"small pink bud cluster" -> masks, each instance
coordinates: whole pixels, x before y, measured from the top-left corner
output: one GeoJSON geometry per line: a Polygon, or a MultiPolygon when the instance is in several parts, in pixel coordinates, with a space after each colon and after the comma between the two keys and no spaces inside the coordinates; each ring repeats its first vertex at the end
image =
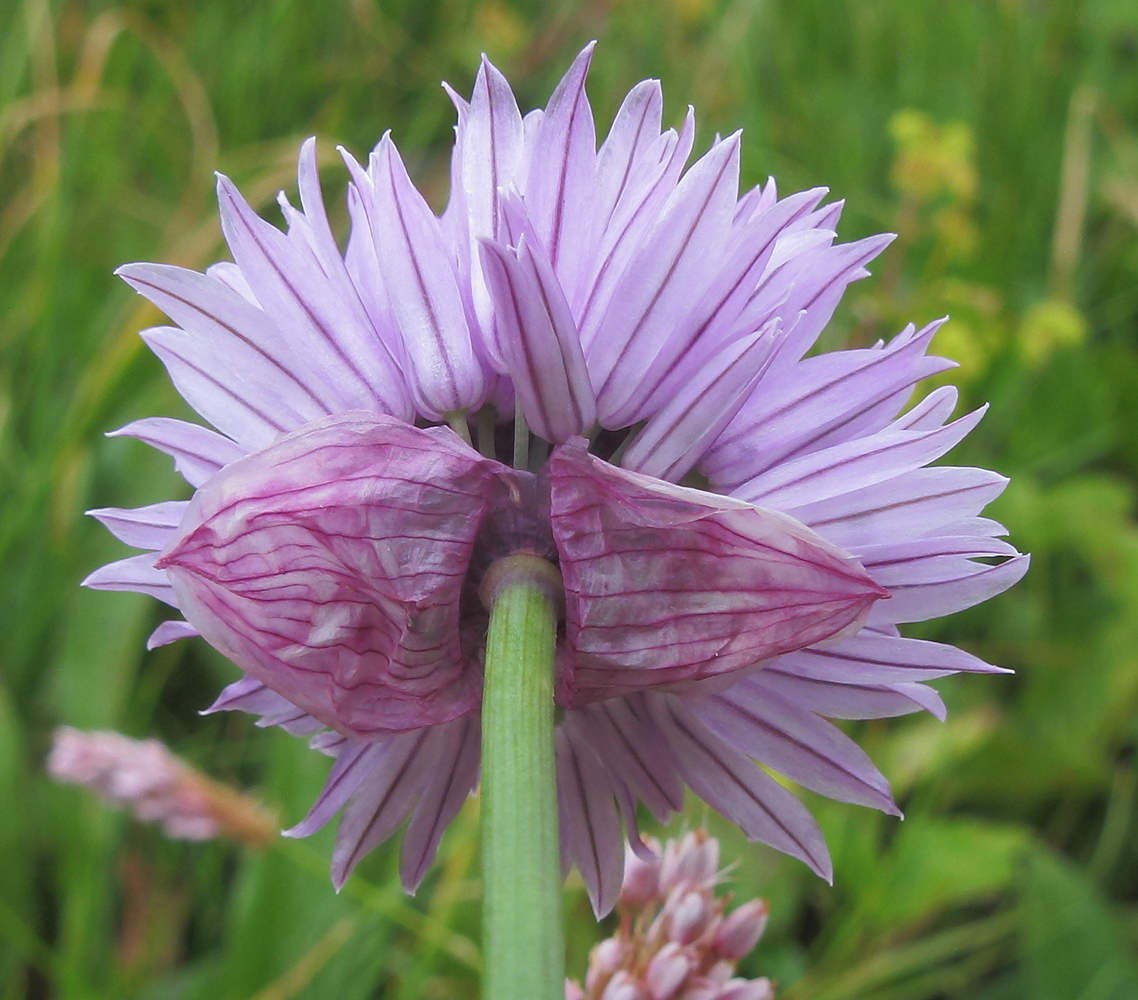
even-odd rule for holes
{"type": "Polygon", "coordinates": [[[156,740],[135,740],[113,731],[86,732],[63,726],[54,732],[53,746],[46,763],[48,774],[57,781],[90,787],[109,805],[129,808],[139,820],[161,823],[164,833],[175,839],[204,840],[225,834],[257,847],[265,844],[276,834],[276,824],[262,809],[244,795],[205,776],[173,754],[165,745],[156,740]]]}
{"type": "Polygon", "coordinates": [[[615,935],[593,947],[584,988],[572,980],[566,982],[566,1000],[772,1000],[775,991],[769,978],[750,980],[734,977],[735,965],[755,947],[767,924],[768,906],[764,900],[752,900],[726,914],[730,896],[716,897],[714,890],[719,880],[719,842],[700,829],[677,840],[668,840],[661,853],[658,842],[648,841],[657,858],[645,861],[628,849],[621,895],[617,907],[621,923],[615,935]]]}

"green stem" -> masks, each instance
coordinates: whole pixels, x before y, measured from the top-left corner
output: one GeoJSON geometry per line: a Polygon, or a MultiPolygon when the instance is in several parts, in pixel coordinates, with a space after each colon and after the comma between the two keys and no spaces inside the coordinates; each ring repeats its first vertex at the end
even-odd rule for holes
{"type": "Polygon", "coordinates": [[[553,668],[557,618],[549,576],[557,574],[551,565],[535,556],[519,555],[502,560],[487,574],[482,592],[491,609],[486,655],[482,714],[483,960],[484,964],[483,997],[487,1000],[561,1000],[564,996],[564,948],[561,921],[561,887],[553,735],[553,668]]]}

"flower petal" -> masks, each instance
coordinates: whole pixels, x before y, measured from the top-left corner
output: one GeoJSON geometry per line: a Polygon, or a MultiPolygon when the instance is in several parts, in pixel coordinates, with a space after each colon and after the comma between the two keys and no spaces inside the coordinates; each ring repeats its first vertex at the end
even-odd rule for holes
{"type": "Polygon", "coordinates": [[[931,641],[888,636],[864,629],[859,633],[841,640],[787,654],[767,668],[788,675],[825,682],[876,685],[927,681],[957,672],[1000,673],[1009,671],[991,665],[956,647],[931,641]]]}
{"type": "Polygon", "coordinates": [[[584,328],[582,332],[602,425],[609,427],[627,426],[619,415],[638,385],[640,377],[666,343],[677,313],[682,314],[689,308],[693,289],[706,288],[722,257],[738,191],[739,141],[737,134],[717,144],[687,172],[671,196],[638,253],[625,270],[603,315],[602,335],[584,328]]]}
{"type": "Polygon", "coordinates": [[[124,436],[134,437],[174,457],[176,470],[194,487],[200,486],[221,468],[246,454],[246,450],[234,441],[202,426],[171,418],[153,417],[135,421],[118,430],[107,433],[109,437],[124,436]]]}
{"type": "Polygon", "coordinates": [[[180,531],[162,557],[189,621],[213,644],[247,672],[339,732],[366,741],[385,733],[445,722],[474,709],[479,699],[478,664],[469,662],[460,635],[459,600],[477,531],[508,470],[476,454],[448,429],[419,430],[391,418],[356,411],[323,419],[226,468],[195,495],[180,531]]]}
{"type": "Polygon", "coordinates": [[[315,143],[306,155],[302,152],[299,171],[312,242],[320,246],[319,259],[307,241],[297,241],[258,217],[229,179],[218,174],[218,198],[223,232],[235,260],[261,306],[276,347],[262,339],[260,345],[279,359],[308,364],[303,379],[325,403],[326,412],[361,407],[401,416],[409,415],[406,391],[391,354],[384,347],[384,339],[371,324],[342,265],[325,221],[321,226],[322,203],[315,171],[315,143]]]}
{"type": "Polygon", "coordinates": [[[678,481],[692,468],[736,413],[762,374],[764,365],[776,347],[778,319],[767,327],[727,344],[693,369],[667,402],[651,416],[626,450],[621,463],[626,468],[669,481],[678,481]]]}
{"type": "Polygon", "coordinates": [[[181,609],[166,571],[155,567],[156,553],[150,552],[107,564],[92,572],[81,582],[81,586],[99,590],[135,592],[151,596],[173,607],[181,609]]]}
{"type": "Polygon", "coordinates": [[[784,377],[765,380],[760,391],[754,391],[699,466],[717,487],[728,491],[781,462],[883,429],[898,413],[917,382],[953,366],[951,362],[924,354],[942,320],[915,333],[910,326],[883,348],[832,352],[805,359],[784,377]]]}
{"type": "Polygon", "coordinates": [[[533,254],[523,235],[515,256],[499,244],[482,241],[479,254],[497,309],[500,349],[530,429],[547,441],[559,443],[589,431],[595,420],[595,401],[577,330],[559,284],[543,254],[533,254]]]}
{"type": "Polygon", "coordinates": [[[614,467],[588,454],[582,439],[557,447],[549,463],[552,485],[552,523],[565,586],[567,642],[573,658],[557,681],[559,702],[572,707],[646,687],[687,682],[749,668],[764,659],[820,641],[860,622],[874,601],[886,595],[851,557],[790,518],[728,498],[675,486],[614,467]]]}
{"type": "Polygon", "coordinates": [[[586,886],[594,911],[598,918],[610,912],[618,898],[623,874],[624,845],[615,797],[616,790],[608,773],[586,738],[578,729],[570,715],[555,730],[555,752],[563,871],[567,871],[570,863],[576,866],[586,886]]]}
{"type": "Polygon", "coordinates": [[[132,547],[157,551],[165,547],[171,534],[177,527],[188,505],[187,501],[168,501],[134,509],[107,508],[87,511],[88,515],[96,518],[117,538],[132,547]]]}
{"type": "Polygon", "coordinates": [[[217,345],[175,327],[159,327],[143,331],[142,338],[163,363],[180,394],[203,417],[247,451],[266,446],[278,435],[326,414],[326,410],[291,372],[285,371],[252,346],[238,340],[219,351],[217,345]]]}
{"type": "Polygon", "coordinates": [[[901,815],[890,794],[888,782],[860,747],[830,723],[786,697],[774,686],[764,683],[764,670],[718,694],[690,703],[690,710],[714,732],[739,751],[757,760],[800,785],[836,800],[869,806],[893,815],[901,815]]]}
{"type": "Polygon", "coordinates": [[[577,57],[552,94],[532,140],[532,153],[524,189],[528,208],[538,237],[570,302],[574,302],[584,281],[591,219],[580,207],[589,204],[596,185],[596,138],[594,121],[585,90],[585,83],[595,43],[589,43],[577,57]]]}
{"type": "Polygon", "coordinates": [[[683,788],[676,772],[670,749],[652,725],[633,712],[629,702],[637,696],[604,700],[573,710],[569,714],[614,778],[628,787],[631,793],[644,804],[660,823],[664,823],[683,807],[683,788]]]}
{"type": "Polygon", "coordinates": [[[434,860],[443,834],[477,784],[480,766],[480,714],[472,713],[442,727],[430,751],[434,757],[427,784],[403,835],[400,859],[401,880],[406,891],[414,892],[434,860]]]}
{"type": "Polygon", "coordinates": [[[162,622],[149,636],[146,645],[147,650],[151,650],[185,638],[197,637],[199,633],[189,623],[182,620],[175,619],[162,622]]]}
{"type": "Polygon", "coordinates": [[[750,840],[759,840],[803,861],[825,880],[832,881],[832,865],[822,832],[805,806],[790,792],[781,786],[749,759],[707,728],[677,696],[663,694],[645,696],[653,721],[672,747],[682,777],[696,794],[720,813],[737,824],[750,840]]]}
{"type": "Polygon", "coordinates": [[[411,370],[406,372],[418,411],[432,420],[480,404],[485,392],[484,376],[476,358],[464,305],[437,219],[412,182],[388,133],[371,156],[367,176],[350,157],[344,157],[361,194],[371,227],[378,265],[411,370]]]}

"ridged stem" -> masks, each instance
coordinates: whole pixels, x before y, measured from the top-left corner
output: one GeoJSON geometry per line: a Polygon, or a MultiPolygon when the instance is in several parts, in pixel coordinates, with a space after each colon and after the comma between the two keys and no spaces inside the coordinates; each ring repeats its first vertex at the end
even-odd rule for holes
{"type": "Polygon", "coordinates": [[[492,593],[482,592],[491,610],[486,653],[482,716],[482,781],[481,785],[483,889],[483,997],[487,1000],[564,1000],[564,946],[561,919],[561,886],[553,734],[553,669],[556,632],[555,596],[548,577],[553,567],[534,556],[509,556],[509,572],[496,574],[492,593]]]}

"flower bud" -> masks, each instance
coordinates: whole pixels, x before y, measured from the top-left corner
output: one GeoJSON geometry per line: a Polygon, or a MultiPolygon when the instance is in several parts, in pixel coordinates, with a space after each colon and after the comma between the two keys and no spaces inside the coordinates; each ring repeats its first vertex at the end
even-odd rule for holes
{"type": "Polygon", "coordinates": [[[675,997],[694,965],[692,958],[675,942],[668,942],[649,962],[645,975],[645,983],[651,1000],[671,1000],[675,997]]]}
{"type": "Polygon", "coordinates": [[[769,907],[765,900],[757,899],[746,902],[725,918],[715,933],[711,946],[717,955],[732,962],[738,962],[753,949],[765,930],[769,912],[769,907]]]}
{"type": "Polygon", "coordinates": [[[721,988],[720,984],[707,977],[699,976],[691,979],[684,989],[678,1000],[716,1000],[721,988]]]}
{"type": "Polygon", "coordinates": [[[565,1000],[587,1000],[587,995],[578,982],[567,978],[565,981],[565,1000]]]}
{"type": "MultiPolygon", "coordinates": [[[[647,861],[635,854],[631,848],[626,847],[624,874],[619,901],[622,906],[629,908],[642,908],[660,894],[659,877],[661,862],[657,860],[647,861]]],[[[650,838],[646,843],[659,855],[659,844],[650,838]]]]}
{"type": "Polygon", "coordinates": [[[666,894],[682,883],[710,887],[714,882],[718,867],[719,853],[719,844],[717,839],[709,836],[703,829],[687,833],[680,842],[672,841],[668,842],[661,865],[660,876],[661,892],[666,894]]]}
{"type": "Polygon", "coordinates": [[[589,991],[593,991],[606,979],[618,970],[622,964],[624,949],[619,939],[615,938],[607,938],[596,945],[591,951],[586,979],[586,986],[589,991]]]}
{"type": "Polygon", "coordinates": [[[703,891],[678,888],[672,894],[665,905],[666,923],[670,939],[686,945],[696,940],[707,928],[710,920],[714,915],[710,901],[703,891]]]}
{"type": "Polygon", "coordinates": [[[774,990],[771,982],[767,977],[754,980],[734,979],[725,984],[719,993],[715,995],[714,1000],[774,1000],[774,990]]]}
{"type": "Polygon", "coordinates": [[[612,978],[601,995],[600,1000],[646,1000],[645,996],[635,978],[626,970],[619,970],[612,978]]]}

